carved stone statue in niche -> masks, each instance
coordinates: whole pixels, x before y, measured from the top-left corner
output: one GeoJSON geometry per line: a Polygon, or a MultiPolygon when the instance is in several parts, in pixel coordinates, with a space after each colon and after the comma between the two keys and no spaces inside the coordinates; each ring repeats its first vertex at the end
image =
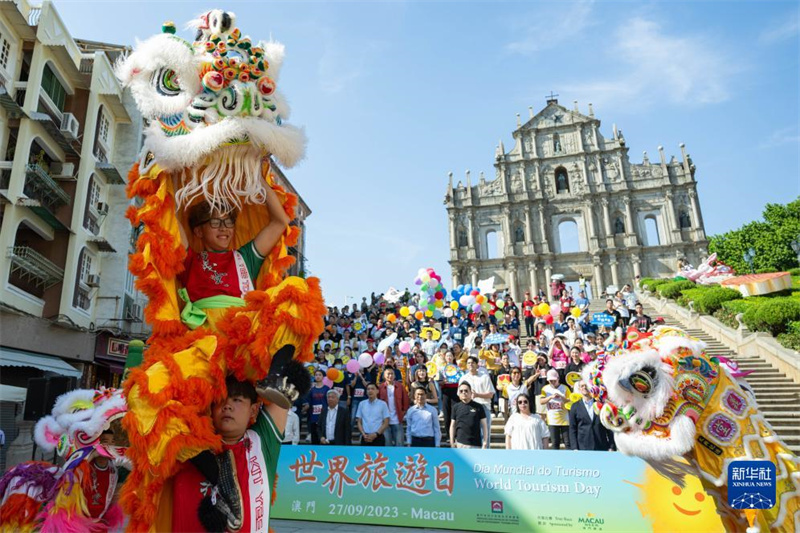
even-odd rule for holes
{"type": "Polygon", "coordinates": [[[522,225],[518,225],[515,227],[514,234],[514,242],[517,243],[521,243],[525,241],[524,229],[523,229],[522,225]]]}
{"type": "Polygon", "coordinates": [[[614,234],[624,234],[625,230],[624,223],[621,217],[616,217],[614,223],[614,234]]]}
{"type": "Polygon", "coordinates": [[[691,228],[691,222],[690,218],[688,214],[685,210],[680,211],[679,220],[679,225],[681,229],[691,228]]]}

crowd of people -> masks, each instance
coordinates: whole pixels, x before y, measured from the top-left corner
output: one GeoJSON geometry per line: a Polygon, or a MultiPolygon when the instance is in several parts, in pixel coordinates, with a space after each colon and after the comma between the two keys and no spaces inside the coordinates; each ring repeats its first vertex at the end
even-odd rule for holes
{"type": "Polygon", "coordinates": [[[645,314],[630,285],[606,297],[606,326],[593,322],[584,284],[577,293],[556,279],[549,294],[526,294],[520,305],[507,293],[488,295],[489,310],[471,313],[461,306],[449,316],[428,317],[399,312],[403,307],[417,305],[417,297],[406,292],[399,301],[391,303],[374,294],[355,305],[329,308],[325,329],[316,346],[315,359],[307,365],[314,377],[310,393],[296,402],[286,430],[286,443],[301,443],[300,418],[305,418],[307,430],[302,441],[317,444],[388,446],[448,446],[463,448],[489,448],[491,441],[492,418],[503,417],[506,449],[614,449],[613,436],[599,422],[586,384],[581,381],[581,369],[593,360],[612,331],[619,335],[630,327],[646,333],[655,323],[645,314]],[[350,363],[365,354],[369,355],[367,366],[350,363]],[[336,383],[327,378],[332,368],[341,373],[336,383]],[[496,319],[498,307],[504,311],[501,320],[496,319]]]}

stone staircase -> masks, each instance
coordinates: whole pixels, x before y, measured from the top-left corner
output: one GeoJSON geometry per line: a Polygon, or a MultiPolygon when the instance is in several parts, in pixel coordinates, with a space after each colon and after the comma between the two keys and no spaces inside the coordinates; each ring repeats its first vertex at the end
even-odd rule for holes
{"type": "Polygon", "coordinates": [[[729,348],[690,323],[685,323],[668,315],[659,315],[645,305],[645,313],[655,319],[657,315],[664,319],[665,324],[683,329],[690,335],[705,342],[710,355],[725,357],[736,362],[742,370],[753,370],[745,380],[754,390],[760,410],[777,434],[794,453],[800,455],[800,386],[761,357],[754,355],[736,354],[729,348]]]}
{"type": "MultiPolygon", "coordinates": [[[[743,354],[736,354],[726,346],[708,335],[704,331],[666,315],[659,315],[645,305],[645,313],[653,318],[662,317],[666,325],[681,328],[689,334],[705,342],[709,354],[724,357],[737,362],[741,370],[753,370],[746,380],[753,389],[761,411],[783,441],[795,454],[800,455],[800,386],[760,357],[743,354]]],[[[506,421],[501,415],[492,417],[490,445],[492,449],[505,449],[504,426],[506,421]]],[[[605,308],[604,300],[593,300],[590,306],[590,312],[602,312],[605,308]]],[[[442,421],[442,447],[448,447],[448,430],[442,421]]],[[[305,421],[301,419],[301,439],[306,437],[305,421]]],[[[353,443],[359,443],[357,429],[353,430],[353,443]]],[[[525,346],[527,338],[522,335],[520,345],[525,346]]]]}

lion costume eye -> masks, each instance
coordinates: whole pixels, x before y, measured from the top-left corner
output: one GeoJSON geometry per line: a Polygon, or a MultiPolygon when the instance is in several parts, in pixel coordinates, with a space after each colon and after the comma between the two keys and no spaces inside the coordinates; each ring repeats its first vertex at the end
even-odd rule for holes
{"type": "Polygon", "coordinates": [[[656,370],[651,367],[643,367],[643,368],[633,373],[628,379],[631,389],[635,392],[643,396],[648,396],[655,389],[656,383],[656,370]]]}
{"type": "Polygon", "coordinates": [[[157,91],[164,96],[176,96],[180,93],[181,89],[176,73],[174,70],[166,68],[161,68],[153,73],[153,84],[157,91]]]}

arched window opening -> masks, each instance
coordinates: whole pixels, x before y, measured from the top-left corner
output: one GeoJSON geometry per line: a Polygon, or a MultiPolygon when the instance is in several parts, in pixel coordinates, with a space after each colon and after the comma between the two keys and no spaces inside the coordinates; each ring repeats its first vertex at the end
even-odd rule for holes
{"type": "Polygon", "coordinates": [[[92,256],[85,247],[81,251],[79,257],[77,274],[76,272],[75,288],[73,296],[73,307],[80,309],[87,310],[90,308],[91,302],[90,296],[91,284],[95,281],[90,278],[93,260],[92,256]]]}
{"type": "Polygon", "coordinates": [[[499,244],[500,246],[498,235],[496,231],[490,229],[486,234],[485,240],[486,244],[487,259],[494,259],[500,257],[499,248],[499,244]]]}
{"type": "Polygon", "coordinates": [[[646,237],[648,246],[656,246],[661,244],[660,241],[658,228],[658,224],[654,216],[649,216],[645,218],[646,237]]]}
{"type": "Polygon", "coordinates": [[[525,241],[525,232],[523,227],[520,223],[515,227],[514,234],[514,242],[517,243],[524,243],[525,241]]]}
{"type": "Polygon", "coordinates": [[[621,216],[617,216],[614,221],[614,234],[616,235],[625,233],[625,227],[624,222],[621,216]]]}
{"type": "Polygon", "coordinates": [[[581,250],[578,228],[577,223],[573,220],[564,220],[558,224],[559,248],[560,253],[569,253],[580,252],[581,250]]]}
{"type": "Polygon", "coordinates": [[[557,193],[568,192],[570,191],[569,186],[569,181],[568,174],[565,168],[562,167],[558,167],[555,172],[556,191],[557,193]]]}
{"type": "Polygon", "coordinates": [[[685,210],[680,212],[679,219],[679,225],[681,229],[684,229],[691,228],[691,220],[687,212],[685,210]]]}
{"type": "Polygon", "coordinates": [[[92,233],[96,235],[98,234],[100,226],[108,211],[107,205],[101,202],[101,189],[100,184],[96,176],[92,173],[87,190],[87,198],[84,215],[84,227],[92,233]]]}

